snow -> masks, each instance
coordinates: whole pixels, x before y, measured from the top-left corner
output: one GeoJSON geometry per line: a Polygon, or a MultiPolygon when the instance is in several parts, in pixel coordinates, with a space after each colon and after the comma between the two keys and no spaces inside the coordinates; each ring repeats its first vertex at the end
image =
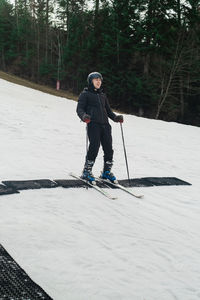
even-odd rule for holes
{"type": "MultiPolygon", "coordinates": [[[[55,300],[167,300],[200,300],[200,242],[199,238],[200,222],[199,216],[200,212],[199,182],[200,178],[200,128],[125,115],[125,121],[123,126],[131,178],[151,176],[173,176],[189,182],[193,186],[174,186],[139,188],[132,189],[135,193],[144,194],[144,200],[137,199],[121,191],[115,190],[109,191],[119,199],[112,202],[94,190],[59,188],[23,191],[19,194],[0,196],[0,242],[27,273],[38,284],[55,300]]],[[[53,179],[69,178],[68,172],[81,173],[85,155],[85,125],[75,116],[76,102],[53,96],[8,82],[0,79],[0,108],[1,166],[0,170],[1,180],[22,180],[48,178],[53,179]]],[[[112,126],[115,164],[113,170],[118,178],[127,178],[120,127],[111,121],[112,126]]],[[[102,150],[100,150],[94,169],[95,175],[99,175],[102,167],[102,150]]]]}

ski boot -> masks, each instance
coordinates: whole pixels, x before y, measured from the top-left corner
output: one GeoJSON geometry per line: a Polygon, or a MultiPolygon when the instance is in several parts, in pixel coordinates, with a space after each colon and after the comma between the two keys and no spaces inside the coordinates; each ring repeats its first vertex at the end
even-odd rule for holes
{"type": "Polygon", "coordinates": [[[96,184],[94,175],[92,173],[92,168],[94,164],[94,161],[86,160],[84,168],[82,173],[81,178],[86,180],[90,182],[88,183],[90,183],[94,185],[96,184]]]}
{"type": "Polygon", "coordinates": [[[118,182],[115,176],[111,171],[111,170],[113,163],[112,161],[106,161],[104,164],[104,168],[102,173],[101,174],[100,178],[108,180],[112,182],[113,183],[117,184],[118,182]]]}

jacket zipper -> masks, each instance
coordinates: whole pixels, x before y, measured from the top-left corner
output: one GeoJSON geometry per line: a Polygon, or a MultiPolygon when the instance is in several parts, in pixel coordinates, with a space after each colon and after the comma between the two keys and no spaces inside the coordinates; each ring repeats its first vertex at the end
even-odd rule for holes
{"type": "Polygon", "coordinates": [[[101,115],[102,119],[102,123],[104,123],[103,113],[103,109],[101,100],[99,94],[97,94],[98,100],[100,105],[101,115]]]}

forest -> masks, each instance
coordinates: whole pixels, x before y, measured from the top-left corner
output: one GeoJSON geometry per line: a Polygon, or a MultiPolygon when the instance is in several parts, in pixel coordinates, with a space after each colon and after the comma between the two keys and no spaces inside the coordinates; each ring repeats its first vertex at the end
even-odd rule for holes
{"type": "Polygon", "coordinates": [[[123,112],[145,117],[200,126],[200,5],[199,0],[94,0],[88,1],[82,0],[0,0],[0,70],[7,72],[38,83],[51,86],[55,88],[58,82],[62,90],[68,90],[78,95],[87,84],[87,74],[95,70],[103,74],[103,87],[109,98],[112,108],[123,112]]]}

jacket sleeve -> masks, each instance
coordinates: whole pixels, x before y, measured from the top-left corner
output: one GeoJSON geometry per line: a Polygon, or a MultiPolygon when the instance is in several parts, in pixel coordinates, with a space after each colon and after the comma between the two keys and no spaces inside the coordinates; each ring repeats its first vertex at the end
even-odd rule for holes
{"type": "Polygon", "coordinates": [[[79,97],[77,106],[76,110],[77,114],[82,121],[82,119],[84,114],[86,113],[87,99],[86,93],[82,92],[79,97]]]}
{"type": "Polygon", "coordinates": [[[110,107],[107,97],[106,98],[105,105],[108,117],[114,121],[114,120],[116,116],[115,112],[114,114],[110,107]]]}

